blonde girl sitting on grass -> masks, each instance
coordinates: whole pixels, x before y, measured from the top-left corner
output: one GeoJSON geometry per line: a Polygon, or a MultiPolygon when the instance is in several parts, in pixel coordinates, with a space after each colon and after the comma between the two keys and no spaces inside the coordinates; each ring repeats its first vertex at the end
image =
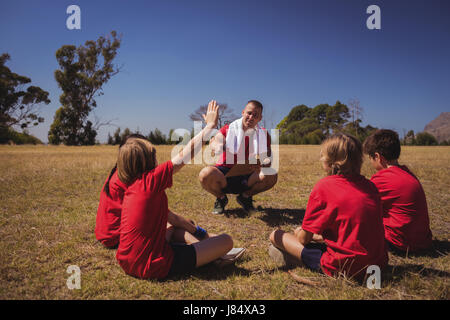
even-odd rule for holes
{"type": "Polygon", "coordinates": [[[205,230],[195,225],[190,221],[178,215],[173,214],[168,208],[168,200],[164,189],[172,187],[172,177],[194,156],[196,151],[200,150],[205,136],[209,136],[212,130],[217,124],[219,107],[215,101],[211,101],[208,106],[207,114],[203,116],[207,126],[188,143],[186,147],[171,160],[158,165],[156,158],[156,150],[149,141],[142,139],[132,139],[126,142],[119,150],[117,165],[117,173],[119,178],[127,187],[123,198],[120,231],[120,239],[116,257],[120,265],[126,273],[135,277],[145,279],[162,279],[175,274],[185,274],[196,268],[220,258],[232,249],[233,245],[232,238],[226,234],[214,236],[209,236],[205,230]],[[174,227],[167,229],[168,222],[174,227]]]}
{"type": "Polygon", "coordinates": [[[314,187],[310,195],[302,225],[291,234],[277,229],[271,233],[270,240],[273,245],[269,249],[269,255],[280,264],[295,265],[303,265],[310,269],[332,276],[344,275],[362,280],[366,273],[366,268],[371,265],[377,265],[381,269],[387,264],[388,258],[385,245],[382,218],[382,209],[379,195],[375,185],[360,174],[362,162],[362,146],[358,139],[352,136],[344,134],[335,134],[323,142],[321,146],[321,161],[327,176],[319,181],[314,187]],[[323,240],[324,244],[316,244],[323,240]]]}

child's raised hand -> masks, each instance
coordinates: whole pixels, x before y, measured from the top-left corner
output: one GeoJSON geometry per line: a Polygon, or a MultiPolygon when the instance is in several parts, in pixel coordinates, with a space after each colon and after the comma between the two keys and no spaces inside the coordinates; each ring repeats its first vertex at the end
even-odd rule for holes
{"type": "Polygon", "coordinates": [[[219,112],[219,106],[215,100],[211,100],[208,105],[206,116],[205,114],[202,115],[207,127],[211,128],[211,129],[216,127],[218,122],[219,112]]]}

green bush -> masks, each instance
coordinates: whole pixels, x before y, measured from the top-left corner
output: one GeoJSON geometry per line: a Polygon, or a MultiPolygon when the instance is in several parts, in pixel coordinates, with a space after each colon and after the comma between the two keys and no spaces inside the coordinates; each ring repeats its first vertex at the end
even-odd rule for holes
{"type": "Polygon", "coordinates": [[[0,144],[4,144],[11,143],[11,142],[18,145],[27,144],[32,144],[34,145],[39,144],[43,144],[42,141],[26,132],[26,131],[21,133],[14,130],[10,128],[6,128],[2,127],[4,128],[0,128],[0,144]]]}
{"type": "Polygon", "coordinates": [[[415,138],[416,142],[416,145],[423,146],[427,146],[438,145],[438,141],[437,140],[434,136],[427,132],[420,132],[422,133],[418,133],[415,138]]]}

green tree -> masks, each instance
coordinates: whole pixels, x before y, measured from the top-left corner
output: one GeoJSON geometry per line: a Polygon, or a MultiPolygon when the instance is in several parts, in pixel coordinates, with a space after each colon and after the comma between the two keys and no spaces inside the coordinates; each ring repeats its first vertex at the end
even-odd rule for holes
{"type": "Polygon", "coordinates": [[[120,145],[121,143],[121,130],[119,126],[114,133],[113,136],[113,145],[120,145]]]}
{"type": "Polygon", "coordinates": [[[157,127],[154,131],[150,131],[149,136],[148,134],[148,139],[152,144],[159,145],[166,144],[168,143],[167,138],[157,127]]]}
{"type": "Polygon", "coordinates": [[[289,113],[277,126],[280,131],[280,143],[295,144],[319,144],[328,136],[334,132],[341,131],[349,116],[349,112],[347,106],[338,101],[334,105],[324,104],[320,104],[311,109],[304,104],[295,106],[289,113]]]}
{"type": "Polygon", "coordinates": [[[363,107],[361,107],[360,102],[358,99],[351,99],[348,104],[349,108],[349,113],[351,116],[351,120],[353,124],[353,127],[356,131],[354,135],[354,136],[359,137],[360,134],[359,129],[361,128],[358,124],[362,122],[363,112],[363,107]]]}
{"type": "Polygon", "coordinates": [[[125,140],[128,136],[132,134],[131,130],[128,127],[121,133],[120,138],[120,142],[117,144],[120,144],[125,141],[125,140]]]}
{"type": "MultiPolygon", "coordinates": [[[[220,107],[219,112],[218,124],[218,128],[220,128],[226,124],[230,123],[238,118],[239,118],[239,116],[235,114],[233,110],[225,103],[219,103],[220,107]]],[[[202,115],[207,113],[207,105],[202,105],[189,115],[189,118],[193,121],[204,121],[202,115]]]]}
{"type": "Polygon", "coordinates": [[[328,106],[326,113],[326,117],[323,126],[326,130],[324,133],[327,137],[332,133],[336,132],[341,131],[345,124],[348,120],[350,116],[349,109],[347,105],[343,104],[339,101],[337,101],[334,106],[328,106]]]}
{"type": "Polygon", "coordinates": [[[404,145],[415,145],[416,143],[415,135],[413,130],[409,130],[404,137],[403,142],[404,145]]]}
{"type": "Polygon", "coordinates": [[[5,64],[10,58],[9,54],[5,53],[0,56],[0,143],[7,142],[9,133],[13,132],[12,127],[19,127],[24,130],[31,125],[35,126],[44,121],[44,119],[38,115],[38,108],[41,103],[48,104],[51,102],[48,98],[49,93],[36,86],[28,86],[25,90],[24,85],[29,84],[32,80],[25,76],[19,75],[11,71],[5,64]]]}
{"type": "Polygon", "coordinates": [[[291,110],[287,116],[278,124],[276,128],[281,130],[282,131],[286,129],[288,125],[296,121],[300,121],[304,119],[310,110],[310,108],[305,105],[298,105],[291,109],[291,110]]]}
{"type": "Polygon", "coordinates": [[[114,144],[114,140],[110,133],[108,131],[107,143],[108,145],[112,145],[114,144]]]}
{"type": "Polygon", "coordinates": [[[416,135],[416,145],[425,146],[439,145],[438,144],[438,142],[436,138],[431,134],[427,132],[421,132],[416,135]]]}
{"type": "Polygon", "coordinates": [[[360,126],[362,120],[358,119],[357,120],[349,122],[345,125],[342,131],[343,132],[349,134],[350,134],[356,137],[362,142],[370,135],[379,128],[368,125],[364,127],[360,126]]]}
{"type": "Polygon", "coordinates": [[[55,144],[63,143],[67,145],[74,145],[95,144],[96,128],[88,119],[90,112],[97,106],[95,98],[103,94],[102,87],[110,78],[119,72],[119,68],[112,63],[120,46],[121,41],[117,36],[116,31],[111,31],[111,37],[101,37],[95,41],[86,41],[84,46],[65,45],[56,51],[56,58],[60,68],[54,72],[55,78],[59,86],[63,92],[59,100],[62,106],[56,111],[53,124],[52,124],[48,135],[50,143],[55,144]]]}

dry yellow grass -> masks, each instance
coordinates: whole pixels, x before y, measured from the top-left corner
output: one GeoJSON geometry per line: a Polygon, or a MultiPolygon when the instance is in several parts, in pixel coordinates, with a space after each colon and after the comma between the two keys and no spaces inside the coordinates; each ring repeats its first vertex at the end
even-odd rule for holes
{"type": "MultiPolygon", "coordinates": [[[[302,268],[295,269],[294,273],[319,283],[314,287],[298,283],[285,270],[277,268],[267,255],[268,237],[273,228],[291,230],[300,223],[311,188],[323,175],[318,159],[319,146],[280,146],[280,164],[279,181],[273,190],[254,198],[265,210],[248,217],[243,216],[235,200],[230,198],[227,215],[215,216],[210,213],[215,199],[200,188],[197,177],[202,165],[189,165],[174,177],[174,185],[168,192],[170,209],[193,219],[211,232],[227,232],[233,236],[236,246],[247,247],[246,255],[236,265],[219,270],[212,266],[205,266],[189,276],[174,278],[162,282],[139,280],[125,275],[115,260],[115,251],[103,248],[94,237],[95,218],[100,190],[115,160],[117,148],[108,146],[81,147],[23,146],[0,146],[0,278],[0,299],[449,299],[450,262],[448,257],[450,216],[450,147],[403,147],[401,162],[407,164],[422,182],[428,200],[432,230],[439,252],[430,257],[401,257],[390,254],[390,269],[383,275],[382,290],[371,290],[347,280],[324,277],[302,268]],[[78,265],[81,270],[81,289],[69,290],[65,284],[69,275],[66,271],[69,265],[78,265]]],[[[170,158],[171,146],[158,146],[158,160],[162,162],[170,158]]],[[[368,177],[374,172],[365,162],[362,173],[368,177]]]]}

